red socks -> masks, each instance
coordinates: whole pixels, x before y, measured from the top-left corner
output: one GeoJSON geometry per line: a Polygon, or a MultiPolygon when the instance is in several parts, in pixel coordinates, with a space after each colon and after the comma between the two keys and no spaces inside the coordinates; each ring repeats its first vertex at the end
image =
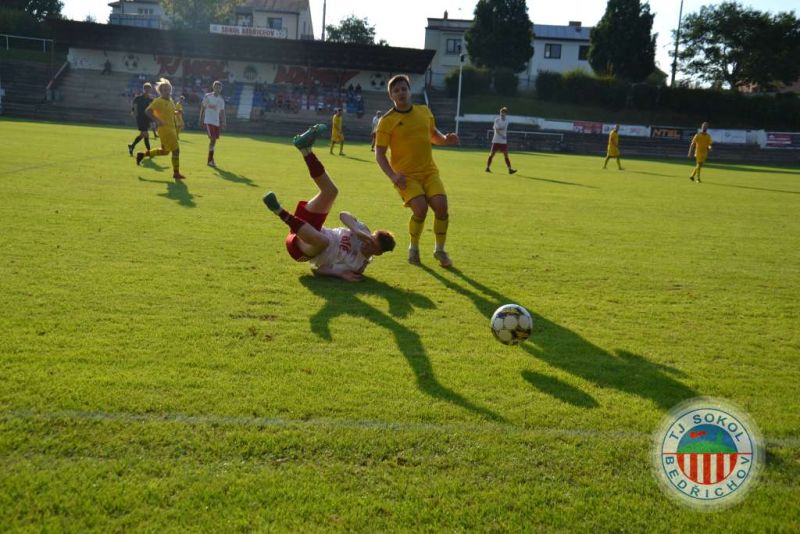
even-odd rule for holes
{"type": "Polygon", "coordinates": [[[311,152],[303,157],[308,167],[310,175],[313,179],[319,177],[323,175],[325,171],[323,164],[321,163],[313,152],[311,152]]]}

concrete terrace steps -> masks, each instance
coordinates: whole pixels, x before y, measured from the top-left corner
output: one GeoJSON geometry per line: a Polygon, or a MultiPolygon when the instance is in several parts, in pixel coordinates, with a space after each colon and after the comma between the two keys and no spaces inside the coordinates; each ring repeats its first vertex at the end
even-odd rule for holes
{"type": "Polygon", "coordinates": [[[0,77],[5,92],[4,105],[15,103],[26,104],[37,104],[46,100],[46,88],[51,76],[51,70],[50,65],[38,62],[24,61],[2,61],[0,65],[0,77]]]}

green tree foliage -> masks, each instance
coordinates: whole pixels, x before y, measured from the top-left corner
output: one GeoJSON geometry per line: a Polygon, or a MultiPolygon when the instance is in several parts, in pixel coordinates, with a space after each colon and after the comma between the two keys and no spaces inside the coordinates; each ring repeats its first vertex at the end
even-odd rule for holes
{"type": "Polygon", "coordinates": [[[739,85],[754,84],[765,90],[773,89],[781,83],[791,83],[800,76],[800,22],[792,12],[771,14],[744,7],[735,2],[724,2],[715,6],[703,6],[699,12],[687,15],[681,27],[679,60],[682,71],[697,81],[704,82],[716,87],[734,88],[739,85]]]}
{"type": "MultiPolygon", "coordinates": [[[[326,26],[326,41],[370,45],[375,43],[375,26],[370,26],[367,18],[361,19],[353,15],[351,15],[341,20],[338,26],[330,25],[326,26]]],[[[379,44],[383,45],[387,43],[382,40],[379,44]]]]}
{"type": "Polygon", "coordinates": [[[610,75],[624,80],[638,82],[643,80],[655,70],[655,51],[656,35],[652,33],[654,14],[650,13],[649,3],[642,4],[640,0],[608,0],[606,10],[600,21],[592,30],[590,36],[589,62],[593,70],[599,75],[610,75]]]}
{"type": "Polygon", "coordinates": [[[178,29],[190,29],[208,31],[210,24],[223,24],[233,19],[234,11],[239,2],[235,0],[160,0],[165,13],[170,19],[174,27],[178,29]]]}
{"type": "Polygon", "coordinates": [[[2,8],[10,10],[16,10],[25,12],[39,22],[43,21],[47,18],[61,18],[61,11],[63,7],[63,2],[59,0],[4,0],[2,3],[2,8]]]}
{"type": "Polygon", "coordinates": [[[494,70],[504,68],[517,72],[524,70],[533,53],[532,41],[533,37],[533,25],[529,19],[526,0],[479,0],[475,8],[472,26],[467,31],[465,35],[466,46],[471,62],[476,65],[494,70]]]}

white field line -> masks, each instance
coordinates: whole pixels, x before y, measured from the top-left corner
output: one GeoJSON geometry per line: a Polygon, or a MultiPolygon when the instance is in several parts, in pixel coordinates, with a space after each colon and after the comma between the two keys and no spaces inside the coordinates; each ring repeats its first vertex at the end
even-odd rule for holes
{"type": "MultiPolygon", "coordinates": [[[[192,426],[220,426],[265,428],[290,427],[325,428],[337,430],[359,429],[385,431],[428,431],[448,433],[458,432],[496,435],[498,433],[515,434],[532,433],[545,436],[591,438],[596,439],[625,439],[645,441],[651,440],[653,434],[631,430],[604,430],[573,428],[524,427],[509,424],[488,422],[484,423],[424,423],[393,421],[313,418],[309,419],[298,419],[250,416],[200,415],[190,415],[178,413],[158,414],[142,414],[123,412],[110,412],[65,410],[49,412],[40,412],[32,410],[8,410],[0,412],[0,419],[25,419],[103,421],[129,423],[176,423],[192,426]]],[[[783,438],[766,439],[767,446],[790,448],[800,448],[800,437],[791,436],[783,438]]]]}

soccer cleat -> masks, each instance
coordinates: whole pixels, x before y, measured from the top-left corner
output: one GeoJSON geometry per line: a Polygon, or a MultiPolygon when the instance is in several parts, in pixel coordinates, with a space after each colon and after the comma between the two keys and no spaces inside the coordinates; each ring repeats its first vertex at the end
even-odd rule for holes
{"type": "Polygon", "coordinates": [[[484,172],[491,173],[491,171],[489,167],[488,167],[484,170],[486,171],[484,172]]]}
{"type": "Polygon", "coordinates": [[[275,213],[279,213],[282,208],[274,192],[270,191],[265,195],[262,199],[267,208],[275,213]]]}
{"type": "Polygon", "coordinates": [[[414,265],[421,265],[420,255],[419,253],[419,249],[415,248],[408,248],[408,263],[414,265]]]}
{"type": "Polygon", "coordinates": [[[145,154],[141,152],[138,152],[136,156],[136,162],[137,166],[139,166],[144,158],[145,156],[145,154]]]}
{"type": "Polygon", "coordinates": [[[129,155],[132,156],[133,156],[133,154],[134,146],[130,144],[128,146],[129,155]]]}
{"type": "Polygon", "coordinates": [[[512,175],[518,171],[515,169],[509,168],[508,172],[512,175]]]}
{"type": "Polygon", "coordinates": [[[696,178],[696,182],[698,183],[702,183],[700,178],[698,175],[696,178]]]}
{"type": "Polygon", "coordinates": [[[448,254],[443,250],[439,250],[434,252],[434,258],[439,261],[441,267],[446,268],[452,267],[453,263],[448,254]]]}
{"type": "Polygon", "coordinates": [[[695,180],[694,176],[691,176],[689,177],[690,181],[694,182],[695,180]]]}
{"type": "Polygon", "coordinates": [[[292,142],[297,149],[304,149],[311,148],[319,135],[324,132],[328,127],[324,124],[315,124],[302,133],[294,136],[292,142]]]}
{"type": "Polygon", "coordinates": [[[215,169],[216,165],[215,162],[212,160],[210,161],[208,161],[207,164],[210,167],[214,167],[215,169]]]}
{"type": "Polygon", "coordinates": [[[340,151],[339,156],[347,156],[342,152],[341,153],[340,151]]]}
{"type": "Polygon", "coordinates": [[[178,172],[174,172],[173,175],[173,179],[176,180],[180,181],[186,179],[186,177],[182,175],[178,172]]]}

